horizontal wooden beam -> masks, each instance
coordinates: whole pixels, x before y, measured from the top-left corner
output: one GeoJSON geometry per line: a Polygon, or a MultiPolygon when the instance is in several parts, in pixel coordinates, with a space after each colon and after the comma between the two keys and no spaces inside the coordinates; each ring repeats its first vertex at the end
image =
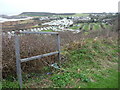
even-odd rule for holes
{"type": "Polygon", "coordinates": [[[21,32],[18,31],[14,33],[19,34],[58,34],[58,32],[32,32],[28,31],[30,32],[25,31],[21,32]]]}
{"type": "Polygon", "coordinates": [[[57,51],[58,52],[53,52],[45,54],[40,55],[27,58],[21,59],[19,60],[22,62],[26,62],[31,60],[40,59],[43,57],[49,56],[60,53],[57,51]]]}

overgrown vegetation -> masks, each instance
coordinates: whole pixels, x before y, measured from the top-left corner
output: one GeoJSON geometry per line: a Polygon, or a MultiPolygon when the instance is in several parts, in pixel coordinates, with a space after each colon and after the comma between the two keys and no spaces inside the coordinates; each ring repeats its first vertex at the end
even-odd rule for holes
{"type": "MultiPolygon", "coordinates": [[[[55,55],[47,58],[43,58],[42,60],[38,60],[25,63],[24,62],[22,66],[23,72],[23,87],[26,88],[118,88],[118,55],[117,34],[115,27],[110,28],[112,29],[108,29],[92,30],[88,30],[88,34],[82,33],[74,34],[71,32],[59,32],[59,33],[61,37],[61,62],[59,63],[60,69],[56,69],[52,67],[49,67],[44,61],[48,62],[49,64],[53,63],[57,60],[55,55]]],[[[22,58],[32,56],[49,52],[54,51],[55,51],[54,38],[53,36],[46,35],[42,37],[40,37],[36,35],[27,35],[29,36],[24,35],[22,36],[21,37],[21,56],[22,58]]],[[[15,76],[11,74],[16,74],[15,69],[15,61],[14,48],[13,38],[9,39],[5,37],[3,39],[3,70],[4,79],[3,80],[3,88],[19,88],[19,87],[16,76],[15,76]]],[[[96,28],[98,27],[97,25],[96,28]]]]}

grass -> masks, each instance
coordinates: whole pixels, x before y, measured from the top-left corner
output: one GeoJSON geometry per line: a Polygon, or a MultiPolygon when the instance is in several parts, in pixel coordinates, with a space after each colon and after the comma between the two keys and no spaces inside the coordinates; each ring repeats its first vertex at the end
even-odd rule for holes
{"type": "Polygon", "coordinates": [[[92,25],[91,22],[88,27],[89,31],[92,25]]]}
{"type": "Polygon", "coordinates": [[[75,30],[79,30],[79,28],[84,24],[82,23],[78,23],[80,24],[74,24],[76,25],[69,28],[75,30]]]}
{"type": "Polygon", "coordinates": [[[4,81],[2,81],[2,88],[19,88],[19,85],[17,81],[11,82],[13,81],[6,80],[4,81]]]}
{"type": "Polygon", "coordinates": [[[96,30],[100,29],[99,24],[94,24],[93,27],[94,30],[96,30]]]}
{"type": "Polygon", "coordinates": [[[87,31],[88,29],[89,31],[89,24],[85,24],[84,28],[83,29],[87,31]]]}
{"type": "Polygon", "coordinates": [[[43,30],[40,32],[53,32],[53,30],[43,30]]]}
{"type": "Polygon", "coordinates": [[[111,29],[111,26],[110,25],[104,24],[104,27],[108,29],[111,29]]]}
{"type": "Polygon", "coordinates": [[[74,26],[70,27],[70,29],[78,30],[79,28],[79,26],[74,26]]]}
{"type": "Polygon", "coordinates": [[[73,15],[53,15],[56,17],[86,17],[90,15],[88,14],[81,13],[77,13],[73,15]]]}
{"type": "Polygon", "coordinates": [[[107,77],[99,74],[93,74],[95,79],[97,80],[96,82],[90,82],[85,85],[82,86],[83,88],[93,88],[94,87],[94,88],[118,88],[118,71],[112,68],[108,70],[103,71],[105,75],[108,75],[107,77]],[[111,83],[111,82],[114,82],[114,83],[111,83]],[[109,74],[109,75],[108,75],[109,74]]]}
{"type": "Polygon", "coordinates": [[[103,24],[106,29],[108,26],[109,25],[103,24]]]}
{"type": "MultiPolygon", "coordinates": [[[[101,23],[91,23],[87,24],[89,23],[84,23],[84,25],[83,28],[81,29],[88,31],[86,30],[90,30],[90,25],[93,25],[93,30],[100,30],[101,29],[100,24],[101,23]]],[[[111,29],[110,25],[102,24],[106,29],[111,29]]],[[[70,28],[72,29],[78,29],[78,27],[76,26],[72,27],[70,28]]],[[[77,24],[82,26],[83,24],[79,23],[80,24],[77,24]]]]}
{"type": "MultiPolygon", "coordinates": [[[[25,78],[25,75],[23,75],[24,85],[23,87],[28,88],[42,88],[40,87],[47,88],[117,88],[118,86],[118,73],[117,68],[118,56],[118,51],[117,47],[116,40],[108,39],[109,40],[104,39],[100,39],[96,40],[92,39],[88,39],[84,40],[79,43],[73,42],[75,43],[71,43],[71,49],[69,49],[65,48],[65,50],[62,54],[68,57],[68,59],[66,62],[66,63],[60,65],[61,67],[61,69],[60,70],[56,69],[52,69],[52,71],[50,71],[50,67],[45,67],[43,70],[49,73],[45,74],[47,73],[42,74],[38,73],[39,74],[35,73],[28,74],[32,76],[29,78],[25,78]]],[[[18,80],[13,78],[13,77],[9,77],[5,80],[3,80],[3,88],[19,88],[17,81],[18,80]]]]}
{"type": "Polygon", "coordinates": [[[0,89],[2,89],[2,82],[0,82],[0,89]]]}
{"type": "Polygon", "coordinates": [[[79,82],[78,85],[76,83],[76,86],[73,85],[73,87],[77,87],[90,88],[96,88],[94,87],[98,88],[103,87],[103,88],[107,87],[112,88],[118,87],[118,72],[116,66],[118,64],[114,64],[115,62],[117,63],[117,46],[116,49],[115,49],[114,45],[109,45],[98,41],[93,43],[91,40],[86,41],[87,44],[83,46],[83,47],[78,50],[77,50],[70,52],[69,58],[70,56],[71,60],[69,63],[72,63],[68,65],[68,71],[76,71],[76,73],[80,72],[80,73],[85,75],[86,76],[82,78],[85,79],[87,83],[81,82],[82,79],[81,78],[79,82]],[[112,55],[111,64],[107,64],[110,62],[107,60],[109,56],[108,52],[109,52],[111,56],[112,55]],[[109,66],[114,68],[109,68],[104,64],[103,63],[103,62],[106,62],[106,64],[111,65],[109,66]],[[102,48],[106,48],[106,47],[109,49],[105,49],[107,50],[101,48],[100,46],[105,46],[102,48]],[[113,83],[115,79],[116,82],[113,84],[111,84],[112,81],[113,83]],[[91,49],[90,46],[93,46],[91,49]],[[102,68],[106,68],[105,70],[102,68]],[[112,65],[113,63],[114,65],[112,65]],[[115,67],[113,66],[115,65],[115,67]]]}
{"type": "MultiPolygon", "coordinates": [[[[67,71],[63,73],[60,72],[59,74],[55,74],[51,77],[54,84],[53,83],[53,87],[58,87],[65,88],[63,87],[80,88],[117,88],[118,86],[118,81],[117,60],[117,46],[114,46],[114,43],[113,45],[105,43],[102,41],[98,41],[93,43],[93,41],[88,39],[88,40],[84,42],[88,43],[86,44],[80,48],[81,49],[69,51],[68,55],[70,59],[67,63],[69,63],[64,65],[63,64],[64,70],[64,71],[67,71]],[[108,60],[110,55],[112,55],[111,60],[111,61],[108,60]],[[113,83],[111,85],[111,82],[115,82],[113,83]],[[103,46],[102,48],[99,46],[103,46]],[[109,51],[109,55],[108,53],[109,51]],[[111,67],[113,68],[110,68],[111,67]]],[[[75,48],[76,48],[74,45],[72,46],[75,48]]]]}
{"type": "Polygon", "coordinates": [[[28,14],[23,15],[25,16],[36,17],[42,17],[49,16],[53,16],[51,15],[38,15],[28,14]]]}
{"type": "Polygon", "coordinates": [[[88,14],[81,13],[77,13],[74,15],[72,16],[77,16],[82,17],[80,16],[86,17],[90,15],[88,14]]]}
{"type": "Polygon", "coordinates": [[[37,28],[41,26],[32,26],[33,28],[37,28]]]}
{"type": "MultiPolygon", "coordinates": [[[[73,15],[31,15],[33,14],[29,15],[25,14],[25,16],[40,17],[46,17],[44,16],[56,17],[73,17],[71,16],[75,17],[73,16],[77,17],[75,16],[83,17],[81,16],[86,17],[90,15],[88,14],[81,13],[77,13],[73,15]]],[[[22,15],[21,14],[21,16],[22,16],[22,15]]]]}
{"type": "MultiPolygon", "coordinates": [[[[67,47],[65,47],[63,46],[62,50],[65,51],[61,54],[68,58],[65,61],[58,65],[62,66],[61,67],[60,71],[59,69],[55,69],[51,67],[45,67],[37,73],[23,73],[23,87],[28,88],[42,88],[40,87],[47,88],[117,88],[118,86],[118,73],[117,69],[118,65],[117,66],[118,58],[118,47],[116,38],[113,37],[117,36],[110,33],[108,33],[112,36],[104,35],[107,33],[107,30],[105,34],[104,34],[98,31],[97,31],[99,34],[98,38],[95,38],[96,36],[93,35],[91,31],[89,34],[88,37],[82,37],[81,40],[76,41],[69,43],[67,47]],[[92,39],[90,36],[90,34],[94,37],[92,39]],[[44,71],[45,72],[40,72],[40,71],[44,71]],[[112,84],[110,83],[113,82],[112,84]]],[[[10,77],[3,79],[2,84],[3,82],[3,88],[19,88],[19,86],[16,78],[12,76],[8,76],[10,77]]],[[[44,30],[45,32],[48,31],[52,31],[50,30],[44,30]]],[[[70,33],[70,37],[74,37],[71,35],[70,33]]],[[[41,46],[39,42],[38,45],[40,45],[41,46]]],[[[103,33],[105,31],[104,29],[103,33]]],[[[36,52],[35,50],[34,54],[36,52]]],[[[64,37],[67,38],[69,37],[64,37]]],[[[33,40],[32,43],[34,42],[33,40]]]]}

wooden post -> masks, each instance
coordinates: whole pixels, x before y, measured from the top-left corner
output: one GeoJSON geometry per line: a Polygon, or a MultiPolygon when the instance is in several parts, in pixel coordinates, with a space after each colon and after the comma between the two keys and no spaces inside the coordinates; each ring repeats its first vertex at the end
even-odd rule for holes
{"type": "Polygon", "coordinates": [[[58,33],[59,32],[15,32],[15,47],[16,61],[17,73],[18,81],[21,89],[22,87],[22,75],[21,64],[22,62],[26,62],[32,60],[44,57],[56,54],[58,54],[58,58],[59,62],[61,58],[60,57],[60,37],[58,33]],[[57,35],[57,47],[58,51],[57,52],[53,52],[45,54],[40,55],[27,58],[21,59],[20,56],[20,49],[19,38],[18,34],[21,34],[19,33],[24,34],[52,34],[57,35]]]}
{"type": "Polygon", "coordinates": [[[58,33],[57,36],[57,43],[58,55],[58,60],[60,61],[61,60],[60,55],[60,37],[58,33]]]}
{"type": "Polygon", "coordinates": [[[22,87],[22,79],[21,70],[21,66],[20,55],[20,51],[19,38],[17,34],[15,34],[15,48],[16,60],[17,74],[18,81],[20,86],[21,89],[22,87]]]}

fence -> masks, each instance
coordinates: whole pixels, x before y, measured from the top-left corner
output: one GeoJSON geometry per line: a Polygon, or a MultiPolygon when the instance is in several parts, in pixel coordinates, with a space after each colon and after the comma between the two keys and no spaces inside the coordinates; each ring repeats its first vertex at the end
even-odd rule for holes
{"type": "Polygon", "coordinates": [[[21,89],[22,87],[22,75],[21,64],[22,62],[26,62],[31,60],[40,59],[43,57],[50,56],[56,54],[58,54],[58,60],[60,60],[60,37],[58,33],[59,32],[15,32],[15,46],[16,60],[17,73],[18,81],[21,89]],[[51,52],[49,53],[36,56],[34,56],[22,59],[20,57],[20,46],[19,42],[20,44],[19,38],[19,34],[46,34],[57,35],[57,49],[59,49],[55,52],[51,52]]]}

